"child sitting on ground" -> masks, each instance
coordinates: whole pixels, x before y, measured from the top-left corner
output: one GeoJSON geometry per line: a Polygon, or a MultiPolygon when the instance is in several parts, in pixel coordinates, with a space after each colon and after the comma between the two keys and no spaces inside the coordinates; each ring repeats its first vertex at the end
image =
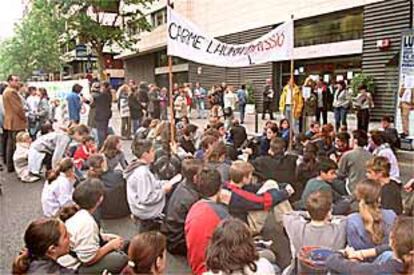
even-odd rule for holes
{"type": "Polygon", "coordinates": [[[81,144],[79,144],[73,156],[75,165],[79,170],[86,170],[88,167],[87,163],[86,163],[90,155],[96,153],[96,145],[94,137],[90,136],[85,136],[87,137],[84,137],[81,144]]]}
{"type": "Polygon", "coordinates": [[[309,212],[297,211],[288,213],[283,216],[283,224],[289,237],[291,245],[294,251],[292,251],[293,258],[296,258],[301,248],[305,246],[320,246],[333,249],[333,250],[344,249],[346,242],[346,218],[338,216],[334,217],[331,216],[332,208],[332,192],[320,190],[310,194],[307,198],[306,203],[306,210],[309,212]]]}
{"type": "Polygon", "coordinates": [[[125,161],[125,156],[122,150],[122,146],[121,139],[119,136],[113,135],[109,135],[106,139],[104,143],[100,152],[101,153],[106,157],[107,161],[108,170],[114,170],[118,165],[119,164],[121,165],[122,169],[127,169],[126,168],[128,164],[126,160],[125,161]]]}
{"type": "Polygon", "coordinates": [[[13,160],[16,173],[19,179],[23,182],[29,183],[37,181],[41,178],[40,177],[33,175],[29,172],[28,165],[28,153],[32,140],[28,132],[19,132],[16,137],[16,150],[13,155],[13,160]]]}

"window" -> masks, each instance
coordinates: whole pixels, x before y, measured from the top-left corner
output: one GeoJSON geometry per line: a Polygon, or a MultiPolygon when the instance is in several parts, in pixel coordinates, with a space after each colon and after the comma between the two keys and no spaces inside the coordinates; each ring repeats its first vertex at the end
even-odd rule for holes
{"type": "Polygon", "coordinates": [[[302,20],[295,22],[295,31],[294,35],[295,43],[295,47],[299,47],[344,41],[349,40],[361,39],[363,34],[363,12],[362,8],[353,9],[324,15],[302,20]]]}
{"type": "MultiPolygon", "coordinates": [[[[168,58],[166,50],[164,50],[157,52],[155,55],[156,60],[155,61],[155,67],[163,67],[168,66],[168,58]]],[[[172,59],[173,65],[188,63],[186,60],[176,57],[173,57],[172,59]]]]}
{"type": "Polygon", "coordinates": [[[164,24],[166,24],[167,20],[167,10],[168,9],[164,8],[162,9],[161,9],[152,13],[151,16],[152,26],[155,28],[164,24]]]}

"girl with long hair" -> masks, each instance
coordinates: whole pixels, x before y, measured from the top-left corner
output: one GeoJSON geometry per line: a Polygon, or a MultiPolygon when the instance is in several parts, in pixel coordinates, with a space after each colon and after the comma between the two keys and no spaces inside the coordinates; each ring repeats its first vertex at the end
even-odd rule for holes
{"type": "Polygon", "coordinates": [[[70,247],[69,235],[64,224],[60,221],[56,219],[39,219],[30,223],[24,234],[25,247],[15,259],[12,266],[12,274],[28,274],[32,273],[41,274],[75,274],[74,270],[67,269],[59,265],[56,261],[59,257],[69,253],[70,247]]]}
{"type": "Polygon", "coordinates": [[[131,240],[128,252],[129,261],[127,266],[121,274],[127,275],[138,274],[148,274],[159,275],[164,274],[166,266],[166,240],[165,236],[160,233],[156,231],[149,231],[137,235],[131,240]]]}
{"type": "MultiPolygon", "coordinates": [[[[369,249],[374,248],[379,249],[389,243],[389,239],[391,228],[396,218],[396,213],[392,210],[380,208],[381,188],[381,184],[376,181],[367,179],[358,183],[354,192],[355,197],[358,200],[359,212],[351,214],[347,218],[347,244],[356,250],[369,249]]],[[[372,260],[372,258],[368,258],[368,260],[372,260]]]]}
{"type": "Polygon", "coordinates": [[[221,222],[214,232],[209,244],[206,254],[206,267],[210,271],[204,274],[275,274],[275,270],[270,262],[264,258],[261,258],[256,250],[252,235],[246,224],[235,218],[229,218],[221,222]]]}
{"type": "Polygon", "coordinates": [[[414,222],[414,218],[401,216],[396,221],[391,231],[389,244],[392,250],[393,257],[392,257],[386,261],[379,263],[369,263],[346,259],[347,255],[342,255],[338,253],[329,256],[326,262],[327,268],[331,271],[343,274],[414,274],[414,233],[413,228],[414,222]]]}
{"type": "Polygon", "coordinates": [[[42,205],[43,213],[46,217],[54,217],[63,206],[73,203],[72,199],[72,195],[74,190],[74,184],[76,183],[75,168],[74,162],[70,158],[66,158],[61,160],[57,167],[47,173],[47,180],[44,185],[41,197],[41,201],[42,205]]]}
{"type": "Polygon", "coordinates": [[[127,202],[126,191],[126,183],[123,177],[122,171],[108,169],[107,160],[102,154],[92,154],[89,159],[89,169],[86,176],[91,179],[95,178],[102,181],[104,192],[104,198],[100,207],[100,213],[103,219],[112,219],[124,217],[130,214],[130,210],[127,202]]]}
{"type": "Polygon", "coordinates": [[[128,164],[126,160],[125,161],[125,156],[122,150],[122,146],[121,139],[119,136],[113,135],[109,135],[106,139],[100,151],[106,158],[107,160],[108,170],[113,170],[120,164],[123,170],[126,168],[128,164]]]}

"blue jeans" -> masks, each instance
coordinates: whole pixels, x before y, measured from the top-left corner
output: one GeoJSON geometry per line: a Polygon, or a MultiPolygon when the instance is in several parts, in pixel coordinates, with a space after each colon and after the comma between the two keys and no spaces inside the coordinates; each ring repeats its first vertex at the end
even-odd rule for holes
{"type": "Polygon", "coordinates": [[[334,107],[335,125],[336,131],[338,132],[341,126],[347,126],[347,112],[348,112],[347,108],[341,107],[336,107],[335,109],[334,107]]]}
{"type": "Polygon", "coordinates": [[[140,120],[138,119],[132,119],[131,122],[132,123],[133,135],[135,135],[135,134],[138,129],[140,125],[140,120]]]}
{"type": "Polygon", "coordinates": [[[245,113],[246,104],[239,104],[240,118],[240,123],[244,123],[245,113]]]}
{"type": "Polygon", "coordinates": [[[206,118],[205,111],[205,103],[204,99],[198,99],[196,102],[197,104],[198,118],[206,118]]]}

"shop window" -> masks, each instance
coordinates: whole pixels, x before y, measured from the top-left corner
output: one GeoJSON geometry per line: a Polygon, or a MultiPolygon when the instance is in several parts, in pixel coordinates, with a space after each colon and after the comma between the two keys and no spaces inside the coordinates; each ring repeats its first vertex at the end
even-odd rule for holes
{"type": "Polygon", "coordinates": [[[361,7],[356,9],[353,9],[329,14],[306,19],[295,22],[295,47],[300,47],[321,44],[337,42],[349,40],[361,39],[363,34],[363,11],[361,7]]]}

